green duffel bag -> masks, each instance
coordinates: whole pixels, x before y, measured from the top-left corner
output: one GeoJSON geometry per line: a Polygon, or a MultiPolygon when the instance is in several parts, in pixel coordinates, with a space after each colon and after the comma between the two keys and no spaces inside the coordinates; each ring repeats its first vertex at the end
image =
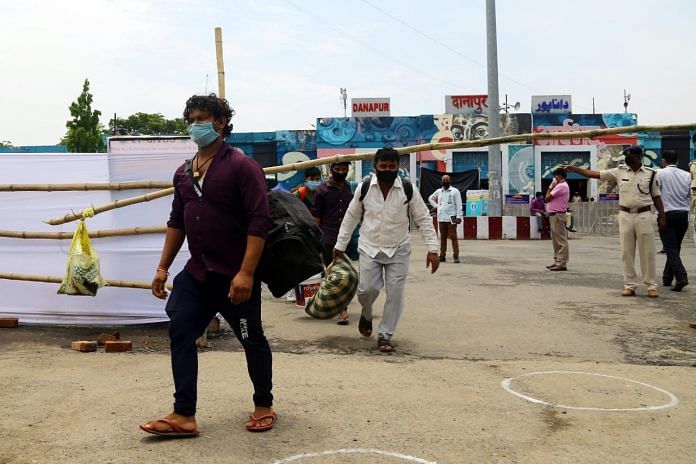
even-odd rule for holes
{"type": "Polygon", "coordinates": [[[305,312],[313,318],[324,319],[335,317],[342,309],[347,307],[357,292],[358,284],[358,273],[349,260],[345,258],[337,258],[327,267],[325,276],[322,280],[319,288],[314,295],[307,303],[305,307],[305,312]]]}

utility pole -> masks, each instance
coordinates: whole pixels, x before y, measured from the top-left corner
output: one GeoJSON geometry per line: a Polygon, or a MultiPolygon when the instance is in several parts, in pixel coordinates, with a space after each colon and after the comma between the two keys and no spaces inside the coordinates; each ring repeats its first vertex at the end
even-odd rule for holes
{"type": "MultiPolygon", "coordinates": [[[[488,102],[488,138],[500,137],[500,113],[498,79],[497,42],[495,0],[486,0],[487,55],[488,102]]],[[[502,172],[502,161],[499,145],[488,146],[489,216],[502,216],[502,186],[500,176],[502,172]]]]}
{"type": "Polygon", "coordinates": [[[221,27],[216,27],[215,30],[216,59],[217,59],[218,83],[218,97],[225,100],[225,77],[223,55],[222,34],[221,27]]]}
{"type": "Polygon", "coordinates": [[[347,89],[345,88],[340,88],[341,99],[342,99],[344,110],[344,118],[347,117],[347,89]]]}

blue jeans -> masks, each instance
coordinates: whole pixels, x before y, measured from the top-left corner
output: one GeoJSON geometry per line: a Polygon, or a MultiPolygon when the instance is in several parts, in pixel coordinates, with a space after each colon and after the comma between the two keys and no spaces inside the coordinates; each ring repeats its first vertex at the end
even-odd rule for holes
{"type": "Polygon", "coordinates": [[[198,357],[196,339],[201,336],[214,316],[219,312],[230,325],[245,351],[248,371],[254,387],[253,401],[256,406],[271,407],[273,399],[272,392],[272,354],[268,343],[263,332],[261,318],[261,296],[260,281],[256,280],[253,287],[251,297],[247,302],[237,305],[233,304],[228,297],[231,280],[228,276],[216,273],[207,272],[204,282],[197,281],[188,271],[184,270],[174,278],[172,291],[166,305],[166,312],[170,319],[169,330],[172,369],[175,387],[174,400],[174,412],[186,416],[195,415],[197,395],[198,357]]]}

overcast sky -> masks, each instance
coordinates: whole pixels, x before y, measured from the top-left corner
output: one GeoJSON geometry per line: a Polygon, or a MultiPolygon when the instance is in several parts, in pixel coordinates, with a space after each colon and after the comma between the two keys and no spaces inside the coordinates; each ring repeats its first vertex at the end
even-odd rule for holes
{"type": "MultiPolygon", "coordinates": [[[[318,116],[343,116],[339,88],[347,87],[349,97],[391,97],[392,116],[444,113],[444,95],[487,93],[486,67],[485,0],[323,0],[232,0],[228,1],[140,0],[0,0],[0,139],[19,145],[56,144],[64,134],[69,105],[80,94],[84,78],[90,79],[95,108],[101,111],[104,125],[116,112],[121,118],[136,112],[159,112],[169,118],[180,117],[186,98],[194,94],[218,89],[213,28],[222,26],[227,96],[236,111],[234,131],[260,131],[310,128],[318,116]]],[[[521,102],[521,112],[530,112],[530,95],[572,94],[574,113],[591,113],[593,96],[597,112],[623,112],[623,88],[632,95],[629,110],[638,114],[639,124],[660,124],[696,121],[696,2],[689,0],[641,1],[634,0],[497,0],[498,51],[501,101],[507,93],[509,103],[521,102]]]]}

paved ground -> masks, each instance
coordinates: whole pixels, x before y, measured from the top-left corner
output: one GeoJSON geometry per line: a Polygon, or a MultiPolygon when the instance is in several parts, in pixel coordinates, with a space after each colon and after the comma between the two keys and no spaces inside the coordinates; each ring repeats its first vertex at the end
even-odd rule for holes
{"type": "MultiPolygon", "coordinates": [[[[647,299],[643,288],[635,298],[622,298],[618,241],[611,238],[572,239],[569,273],[546,272],[551,246],[549,242],[462,242],[463,264],[446,263],[434,277],[425,272],[424,249],[416,237],[405,313],[396,336],[399,351],[390,355],[376,353],[374,337],[362,340],[357,333],[358,303],[351,305],[351,326],[310,319],[293,305],[267,297],[264,303],[266,330],[273,346],[276,406],[281,418],[274,431],[254,436],[241,427],[250,406],[250,385],[238,344],[225,331],[200,357],[199,420],[202,433],[196,440],[156,440],[140,432],[135,425],[169,411],[171,387],[165,325],[119,328],[125,337],[135,341],[136,351],[127,354],[77,353],[65,347],[76,338],[93,338],[102,328],[25,327],[0,331],[0,463],[174,462],[253,463],[479,463],[575,463],[696,462],[696,331],[686,324],[696,318],[695,285],[678,294],[661,287],[658,300],[647,299]],[[510,389],[553,406],[528,401],[500,387],[508,377],[510,389]]],[[[696,276],[696,250],[689,240],[683,253],[687,268],[696,276]]]]}

